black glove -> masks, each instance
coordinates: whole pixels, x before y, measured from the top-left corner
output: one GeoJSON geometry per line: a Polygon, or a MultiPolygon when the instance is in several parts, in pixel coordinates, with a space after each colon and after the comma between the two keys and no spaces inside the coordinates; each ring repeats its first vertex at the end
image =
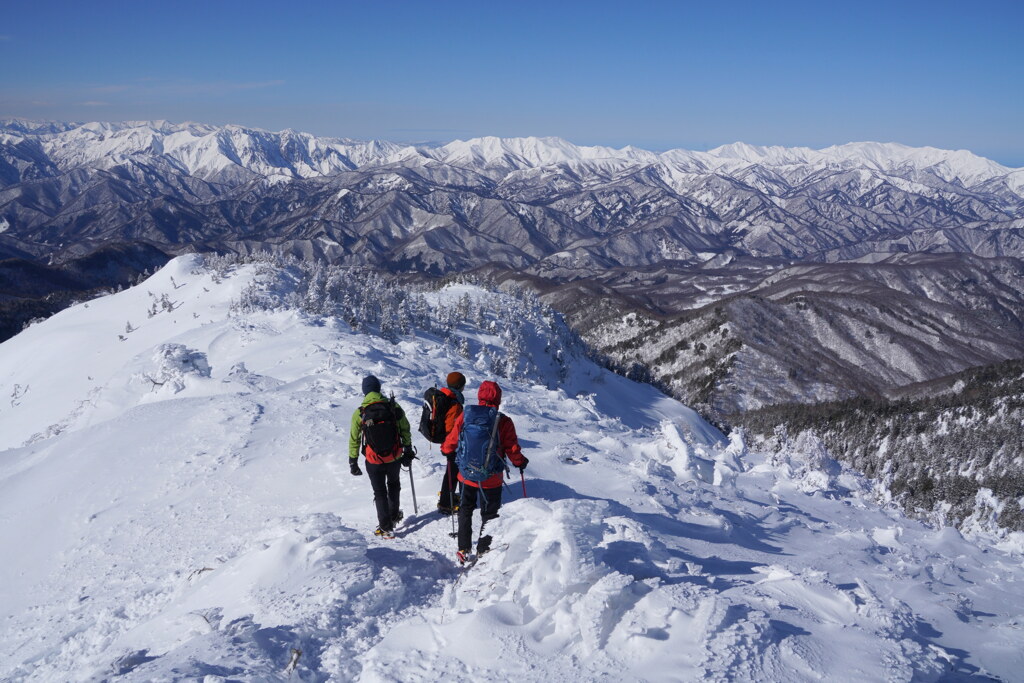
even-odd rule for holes
{"type": "Polygon", "coordinates": [[[454,463],[456,458],[456,454],[457,453],[454,452],[450,453],[443,453],[443,454],[449,463],[454,463]]]}
{"type": "Polygon", "coordinates": [[[517,466],[520,471],[523,472],[526,468],[529,462],[528,458],[525,456],[521,456],[522,458],[522,463],[518,465],[517,466]]]}
{"type": "Polygon", "coordinates": [[[416,457],[414,448],[410,445],[408,445],[403,447],[403,454],[400,459],[401,465],[405,467],[411,467],[412,462],[416,457]]]}
{"type": "Polygon", "coordinates": [[[357,476],[361,476],[363,473],[359,467],[357,458],[350,461],[350,471],[352,475],[357,476]]]}

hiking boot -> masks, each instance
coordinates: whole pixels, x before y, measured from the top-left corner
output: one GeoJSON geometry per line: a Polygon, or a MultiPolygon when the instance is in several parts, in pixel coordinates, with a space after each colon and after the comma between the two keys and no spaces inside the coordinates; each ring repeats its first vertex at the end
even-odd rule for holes
{"type": "Polygon", "coordinates": [[[404,515],[403,511],[400,508],[392,517],[391,521],[393,527],[398,525],[403,519],[404,515]]]}
{"type": "Polygon", "coordinates": [[[478,541],[476,548],[477,555],[481,555],[487,552],[491,549],[492,537],[493,536],[488,535],[480,537],[478,541]]]}
{"type": "Polygon", "coordinates": [[[440,503],[437,507],[437,511],[441,514],[445,516],[449,516],[453,514],[458,510],[458,506],[453,508],[446,505],[440,505],[440,503]]]}
{"type": "Polygon", "coordinates": [[[389,528],[385,529],[380,526],[378,526],[375,531],[375,535],[387,539],[393,539],[395,536],[393,530],[389,528]]]}
{"type": "Polygon", "coordinates": [[[465,565],[470,558],[470,550],[457,550],[457,559],[460,565],[465,565]]]}

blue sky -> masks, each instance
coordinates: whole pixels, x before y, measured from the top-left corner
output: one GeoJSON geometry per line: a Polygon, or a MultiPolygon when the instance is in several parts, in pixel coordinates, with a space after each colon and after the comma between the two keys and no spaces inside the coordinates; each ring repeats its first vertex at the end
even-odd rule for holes
{"type": "Polygon", "coordinates": [[[479,136],[558,135],[578,144],[703,149],[737,141],[755,144],[817,147],[867,140],[970,150],[1011,166],[1024,166],[1024,1],[754,2],[600,2],[470,2],[371,0],[322,3],[209,0],[202,2],[59,2],[11,0],[0,13],[0,117],[70,120],[166,119],[239,124],[275,130],[292,128],[322,135],[407,141],[438,141],[479,136]]]}

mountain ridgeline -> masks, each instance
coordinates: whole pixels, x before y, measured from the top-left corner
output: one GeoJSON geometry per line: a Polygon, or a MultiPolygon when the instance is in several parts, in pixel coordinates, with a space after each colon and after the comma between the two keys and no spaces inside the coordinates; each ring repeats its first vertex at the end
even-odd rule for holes
{"type": "Polygon", "coordinates": [[[173,253],[189,248],[242,252],[269,247],[301,255],[442,273],[492,264],[558,280],[619,266],[641,267],[673,260],[692,265],[737,256],[831,262],[894,252],[959,252],[987,256],[1024,256],[1024,174],[970,154],[890,144],[858,143],[820,150],[732,145],[705,152],[675,150],[659,154],[631,148],[577,147],[557,138],[479,139],[433,147],[319,138],[291,131],[272,133],[242,128],[156,122],[113,124],[41,124],[0,122],[0,254],[45,257],[87,251],[109,241],[145,241],[173,253]]]}

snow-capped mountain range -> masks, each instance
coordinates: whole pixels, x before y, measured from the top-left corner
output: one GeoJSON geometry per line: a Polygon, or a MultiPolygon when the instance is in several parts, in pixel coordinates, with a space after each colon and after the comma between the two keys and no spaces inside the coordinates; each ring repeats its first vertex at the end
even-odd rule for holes
{"type": "Polygon", "coordinates": [[[196,123],[174,124],[165,121],[73,124],[41,124],[19,120],[0,120],[7,144],[18,144],[26,139],[37,138],[46,154],[62,169],[88,165],[117,165],[136,155],[162,155],[179,163],[182,169],[199,178],[214,178],[231,166],[265,176],[285,175],[296,179],[331,175],[358,167],[419,159],[466,167],[518,170],[562,164],[666,164],[691,172],[724,170],[756,164],[775,167],[815,165],[836,168],[865,168],[884,172],[927,171],[947,181],[969,186],[1011,174],[1020,182],[1022,170],[1008,168],[963,150],[949,151],[929,147],[915,148],[893,143],[852,143],[818,150],[734,143],[703,152],[678,149],[660,153],[629,147],[578,146],[558,137],[507,138],[485,137],[433,146],[411,146],[394,143],[318,137],[291,130],[275,133],[232,125],[220,127],[196,123]]]}
{"type": "MultiPolygon", "coordinates": [[[[730,144],[707,152],[576,146],[558,138],[482,138],[431,146],[321,138],[292,131],[273,133],[240,127],[158,122],[65,124],[0,121],[0,255],[60,265],[117,245],[112,254],[150,251],[275,252],[433,275],[482,269],[498,278],[515,277],[543,291],[555,289],[548,299],[575,318],[597,348],[623,364],[641,361],[662,385],[695,404],[729,410],[774,402],[819,400],[873,392],[1019,356],[1024,314],[1020,257],[1024,256],[1024,169],[1009,169],[967,152],[858,142],[819,150],[730,144]],[[698,328],[720,328],[711,308],[722,303],[737,333],[728,347],[700,337],[698,328]],[[780,334],[744,333],[752,315],[780,334]],[[660,319],[682,314],[707,317],[708,325],[660,319]],[[693,348],[712,347],[712,357],[679,347],[682,333],[693,348]],[[631,310],[654,321],[624,323],[631,310]],[[645,346],[640,354],[614,347],[623,343],[645,346]],[[848,352],[834,358],[836,338],[848,352]]],[[[8,328],[53,310],[52,302],[35,299],[8,328]]],[[[0,267],[0,301],[25,294],[7,287],[0,267]]]]}
{"type": "Polygon", "coordinates": [[[983,496],[961,531],[914,522],[887,502],[884,490],[836,463],[813,435],[794,435],[777,449],[758,450],[736,433],[726,438],[683,404],[551,345],[558,324],[515,314],[514,297],[457,283],[422,296],[435,317],[447,308],[464,318],[446,329],[473,346],[468,358],[430,331],[412,328],[393,341],[305,309],[315,306],[296,271],[265,264],[217,266],[207,257],[185,254],[136,287],[68,308],[0,345],[0,544],[8,550],[0,567],[0,678],[13,681],[292,680],[444,680],[454,676],[489,681],[613,680],[862,681],[1014,680],[1021,670],[1024,535],[1000,531],[991,524],[998,511],[983,496]],[[500,517],[488,525],[493,550],[464,572],[455,563],[449,520],[432,512],[444,459],[415,434],[420,457],[402,483],[403,522],[394,541],[377,538],[369,482],[349,474],[346,460],[347,424],[360,398],[360,378],[372,371],[410,412],[428,387],[454,368],[468,375],[467,400],[483,379],[498,379],[530,464],[504,495],[500,517]],[[493,376],[485,352],[507,346],[492,323],[520,321],[521,357],[537,369],[519,379],[493,376]],[[552,362],[564,364],[562,381],[547,386],[552,362]]]}
{"type": "Polygon", "coordinates": [[[680,150],[658,153],[637,149],[576,146],[558,138],[482,138],[430,147],[322,138],[292,131],[273,133],[239,127],[159,122],[66,124],[9,121],[0,122],[0,253],[48,258],[66,252],[81,253],[109,241],[146,241],[175,253],[192,246],[243,251],[264,247],[343,260],[443,272],[490,263],[559,278],[588,269],[651,264],[671,260],[693,263],[738,255],[833,261],[896,251],[956,251],[988,256],[1024,254],[1024,170],[1007,168],[967,152],[859,142],[820,150],[730,144],[707,152],[680,150]]]}

